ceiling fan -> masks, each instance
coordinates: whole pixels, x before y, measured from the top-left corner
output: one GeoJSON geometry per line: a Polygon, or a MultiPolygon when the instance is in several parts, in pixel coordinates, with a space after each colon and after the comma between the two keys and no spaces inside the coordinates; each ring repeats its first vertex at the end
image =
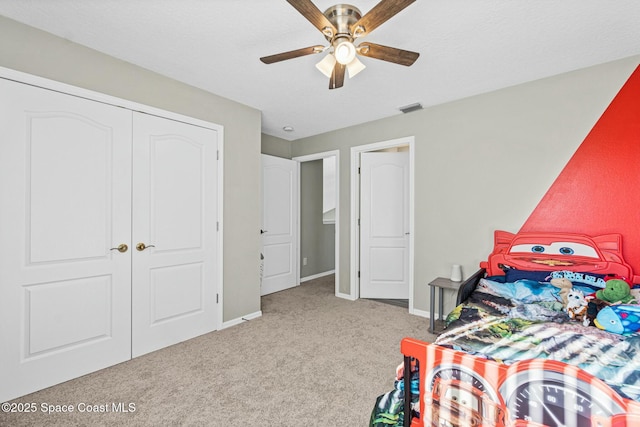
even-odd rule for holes
{"type": "Polygon", "coordinates": [[[363,16],[357,7],[346,4],[338,4],[330,7],[323,13],[309,0],[286,0],[294,7],[321,32],[329,42],[329,46],[317,45],[272,55],[259,58],[263,63],[269,64],[312,54],[318,54],[330,49],[329,53],[315,66],[330,79],[329,89],[334,89],[342,87],[344,82],[345,70],[349,73],[350,79],[366,67],[358,60],[357,55],[369,57],[407,66],[412,65],[418,57],[419,53],[362,41],[358,46],[353,45],[355,40],[368,34],[416,0],[382,0],[367,13],[363,16]]]}

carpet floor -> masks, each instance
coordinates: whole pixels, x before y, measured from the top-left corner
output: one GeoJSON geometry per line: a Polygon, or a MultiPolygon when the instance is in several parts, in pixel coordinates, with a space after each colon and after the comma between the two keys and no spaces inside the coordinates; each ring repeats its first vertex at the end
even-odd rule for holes
{"type": "Polygon", "coordinates": [[[232,327],[207,334],[17,399],[15,403],[32,404],[33,413],[0,413],[0,426],[292,426],[367,426],[376,397],[392,388],[395,368],[402,360],[399,350],[400,339],[407,336],[429,341],[436,337],[427,333],[428,319],[409,315],[406,308],[369,300],[350,301],[335,297],[333,276],[327,276],[262,298],[262,317],[232,327]],[[73,405],[73,412],[47,413],[45,409],[63,409],[63,405],[73,405]]]}

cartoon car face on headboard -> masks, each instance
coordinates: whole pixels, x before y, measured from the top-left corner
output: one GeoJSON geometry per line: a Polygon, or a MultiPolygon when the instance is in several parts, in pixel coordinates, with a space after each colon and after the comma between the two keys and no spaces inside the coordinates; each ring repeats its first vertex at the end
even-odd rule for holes
{"type": "Polygon", "coordinates": [[[624,260],[622,253],[622,243],[620,234],[611,234],[593,237],[581,234],[524,232],[516,234],[498,230],[495,232],[494,249],[487,262],[482,262],[481,267],[487,269],[488,275],[499,275],[504,274],[502,266],[506,266],[523,270],[540,270],[547,271],[564,270],[605,274],[614,274],[636,281],[637,277],[633,277],[632,269],[624,260]]]}

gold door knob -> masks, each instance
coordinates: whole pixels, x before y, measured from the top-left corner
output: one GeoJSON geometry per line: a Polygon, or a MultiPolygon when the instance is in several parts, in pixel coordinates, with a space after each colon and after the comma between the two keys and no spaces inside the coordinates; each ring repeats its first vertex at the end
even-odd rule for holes
{"type": "Polygon", "coordinates": [[[136,249],[139,251],[144,251],[146,248],[155,247],[155,245],[144,245],[146,244],[141,242],[136,245],[136,249]]]}
{"type": "Polygon", "coordinates": [[[110,248],[110,250],[117,250],[122,253],[126,252],[128,250],[128,246],[125,244],[120,244],[119,246],[114,248],[110,248]]]}

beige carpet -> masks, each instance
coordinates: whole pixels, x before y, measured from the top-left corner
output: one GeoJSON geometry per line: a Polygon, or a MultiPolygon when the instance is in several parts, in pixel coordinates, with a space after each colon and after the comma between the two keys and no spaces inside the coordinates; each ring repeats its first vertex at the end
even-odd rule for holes
{"type": "Polygon", "coordinates": [[[332,275],[262,298],[263,317],[220,331],[208,334],[15,400],[21,403],[36,403],[37,413],[10,414],[0,413],[0,426],[86,426],[115,425],[138,426],[328,426],[366,426],[376,397],[392,388],[395,367],[400,363],[399,342],[405,335],[432,342],[434,337],[428,334],[428,319],[409,315],[404,308],[369,300],[348,301],[334,296],[332,275]],[[75,412],[48,415],[41,410],[43,405],[74,405],[75,412]],[[81,408],[95,404],[98,411],[108,407],[109,412],[77,412],[81,408]],[[134,411],[113,413],[113,405],[129,408],[132,403],[134,411]]]}

